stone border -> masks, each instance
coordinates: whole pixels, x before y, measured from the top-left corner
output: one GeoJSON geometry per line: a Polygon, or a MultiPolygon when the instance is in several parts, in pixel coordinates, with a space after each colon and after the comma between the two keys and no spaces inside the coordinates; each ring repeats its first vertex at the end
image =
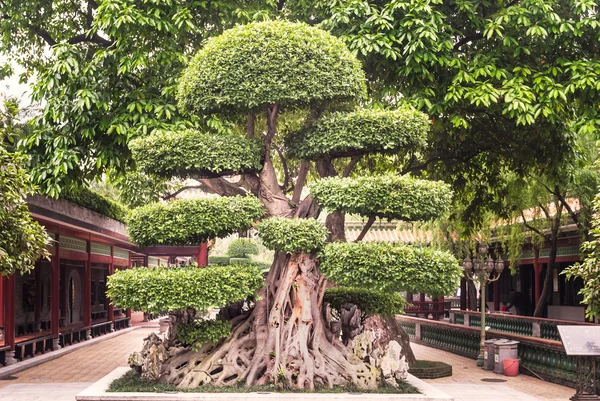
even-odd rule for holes
{"type": "Polygon", "coordinates": [[[44,354],[35,356],[8,366],[2,367],[0,366],[0,379],[39,365],[58,358],[62,356],[82,348],[93,345],[99,342],[113,338],[143,327],[144,326],[134,326],[109,333],[87,340],[53,351],[49,351],[44,354]]]}
{"type": "Polygon", "coordinates": [[[427,367],[418,367],[414,366],[409,369],[413,375],[421,379],[434,379],[452,376],[452,366],[443,362],[437,361],[423,361],[428,362],[435,364],[435,366],[427,367]]]}
{"type": "Polygon", "coordinates": [[[422,394],[392,394],[336,393],[331,394],[317,393],[271,393],[267,392],[251,393],[174,393],[122,392],[106,392],[110,384],[115,380],[123,376],[131,368],[127,367],[119,367],[75,396],[77,401],[187,401],[191,400],[198,401],[267,401],[271,400],[300,401],[348,401],[348,399],[379,401],[454,401],[454,398],[431,385],[409,374],[406,381],[419,390],[422,394]]]}

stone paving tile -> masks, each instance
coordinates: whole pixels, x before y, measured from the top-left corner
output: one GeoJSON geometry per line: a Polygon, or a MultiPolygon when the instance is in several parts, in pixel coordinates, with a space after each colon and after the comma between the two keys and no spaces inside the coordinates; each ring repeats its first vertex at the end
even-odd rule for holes
{"type": "Polygon", "coordinates": [[[0,389],[0,400],[5,401],[71,401],[75,400],[76,395],[93,383],[83,383],[66,383],[22,384],[12,384],[6,387],[0,389]]]}
{"type": "MultiPolygon", "coordinates": [[[[52,383],[95,382],[118,366],[127,366],[127,357],[133,351],[141,349],[144,338],[157,329],[144,327],[131,332],[78,350],[24,371],[15,374],[16,380],[0,380],[0,389],[15,384],[42,384],[52,383]]],[[[0,396],[1,401],[5,399],[0,396]]]]}
{"type": "Polygon", "coordinates": [[[456,396],[455,401],[502,401],[507,400],[530,401],[538,400],[549,401],[568,401],[570,397],[574,395],[575,389],[543,381],[530,376],[520,375],[516,377],[508,377],[483,370],[476,366],[476,361],[447,352],[419,344],[410,343],[417,359],[441,361],[453,366],[453,376],[444,378],[425,380],[451,395],[456,396]],[[506,379],[507,383],[493,384],[482,382],[484,378],[506,379]]]}

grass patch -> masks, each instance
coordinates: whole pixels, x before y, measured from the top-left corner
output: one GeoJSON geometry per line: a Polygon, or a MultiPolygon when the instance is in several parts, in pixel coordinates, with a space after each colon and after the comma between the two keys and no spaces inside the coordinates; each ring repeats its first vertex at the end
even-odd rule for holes
{"type": "MultiPolygon", "coordinates": [[[[202,386],[195,389],[180,389],[173,385],[143,379],[135,370],[131,369],[126,374],[112,382],[106,392],[151,392],[155,393],[168,392],[217,393],[239,393],[262,392],[313,392],[309,390],[292,390],[276,389],[274,385],[245,387],[242,382],[235,386],[228,387],[202,386]]],[[[315,392],[324,393],[374,393],[397,394],[417,394],[418,390],[407,383],[399,382],[399,388],[394,388],[388,385],[386,385],[374,390],[367,390],[359,389],[353,386],[336,387],[332,389],[325,387],[315,389],[315,392]]]]}

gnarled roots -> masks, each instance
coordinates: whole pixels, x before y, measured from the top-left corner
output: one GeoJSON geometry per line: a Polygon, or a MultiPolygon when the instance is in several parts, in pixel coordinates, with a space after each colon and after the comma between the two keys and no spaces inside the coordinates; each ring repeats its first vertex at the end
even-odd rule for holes
{"type": "MultiPolygon", "coordinates": [[[[352,384],[360,388],[375,388],[382,379],[394,386],[397,379],[404,378],[408,367],[400,353],[401,348],[397,341],[388,341],[384,344],[378,341],[383,331],[376,327],[364,331],[346,345],[326,326],[322,311],[323,297],[327,282],[319,273],[316,259],[310,254],[301,253],[292,255],[278,254],[254,308],[249,313],[234,318],[231,336],[215,345],[207,344],[197,351],[168,344],[165,339],[165,351],[166,359],[153,356],[152,351],[144,350],[141,359],[157,361],[161,366],[150,366],[144,362],[142,370],[144,376],[155,379],[158,371],[160,380],[186,388],[193,388],[201,385],[230,386],[241,382],[249,386],[273,383],[278,386],[290,388],[311,389],[318,385],[331,387],[341,385],[352,384]]],[[[153,341],[147,341],[155,351],[158,347],[153,341]]]]}

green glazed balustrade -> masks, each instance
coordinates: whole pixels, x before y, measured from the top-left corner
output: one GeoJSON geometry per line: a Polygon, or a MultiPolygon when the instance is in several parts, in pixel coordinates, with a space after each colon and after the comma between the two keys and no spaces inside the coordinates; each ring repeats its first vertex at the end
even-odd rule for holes
{"type": "Polygon", "coordinates": [[[455,314],[455,324],[462,325],[464,325],[464,314],[455,314]]]}
{"type": "MultiPolygon", "coordinates": [[[[527,321],[507,318],[502,318],[491,316],[486,316],[486,326],[489,326],[493,330],[527,336],[533,336],[533,326],[531,321],[527,321]]],[[[480,327],[480,322],[481,320],[479,316],[471,315],[469,321],[469,326],[474,327],[480,327]]]]}
{"type": "Polygon", "coordinates": [[[445,349],[451,352],[476,358],[479,353],[479,334],[468,332],[461,332],[443,327],[430,326],[426,325],[421,325],[421,341],[434,347],[445,349]]]}
{"type": "Polygon", "coordinates": [[[416,325],[413,323],[401,321],[399,324],[409,336],[411,339],[416,337],[416,325]]]}
{"type": "Polygon", "coordinates": [[[541,324],[540,325],[540,334],[541,338],[549,339],[553,340],[560,341],[560,336],[558,332],[557,325],[556,323],[543,323],[541,324]]]}

